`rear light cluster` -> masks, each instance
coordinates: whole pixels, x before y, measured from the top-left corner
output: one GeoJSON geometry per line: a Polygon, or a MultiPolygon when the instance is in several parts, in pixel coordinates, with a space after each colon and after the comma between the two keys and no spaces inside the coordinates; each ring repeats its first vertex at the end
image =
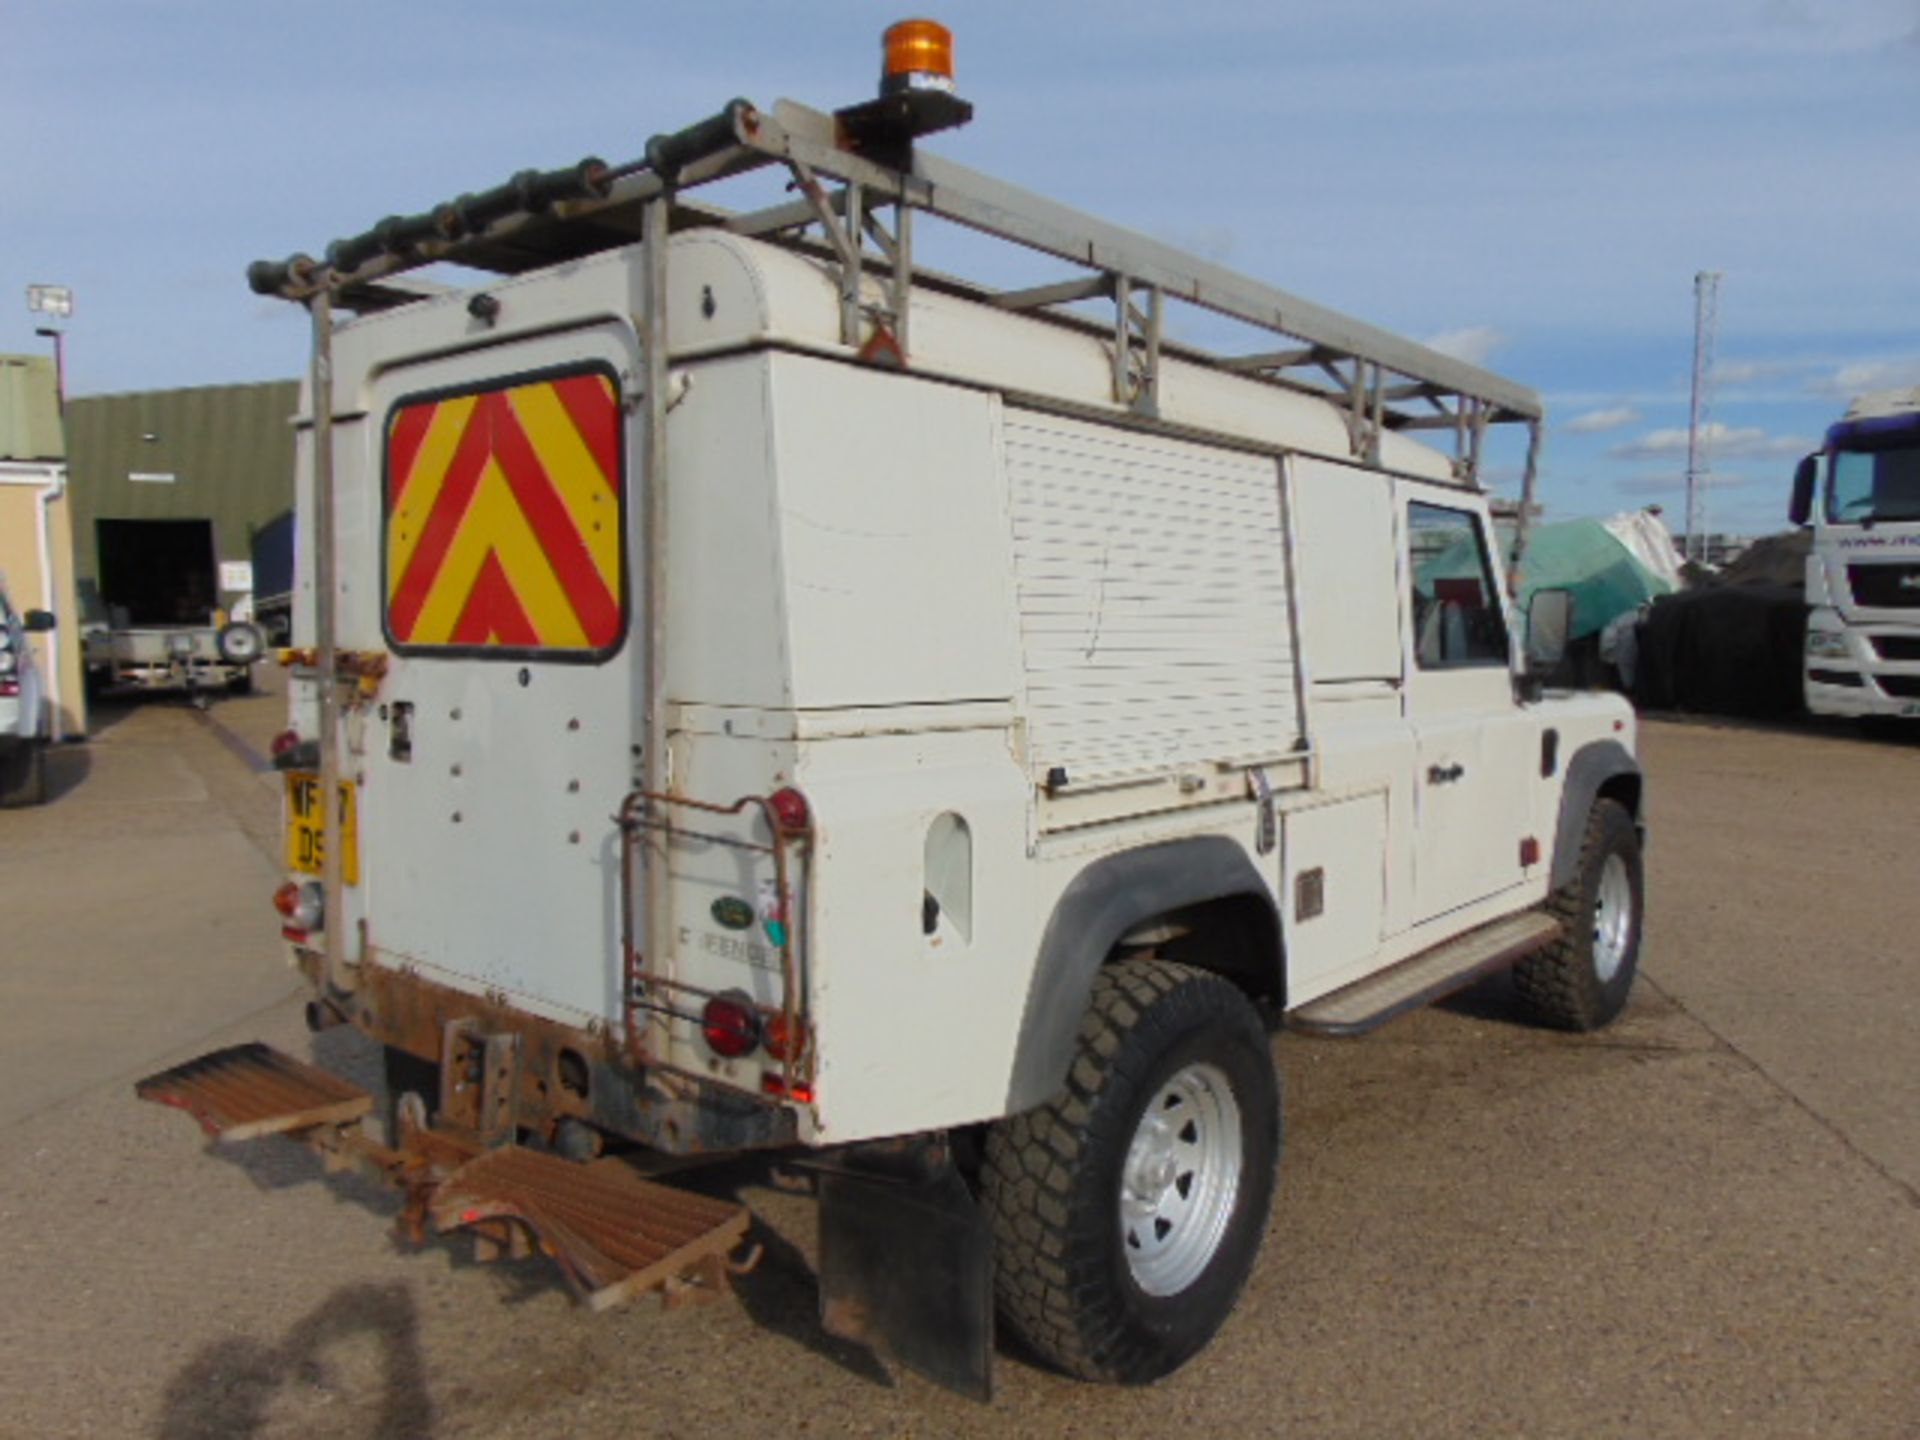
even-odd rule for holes
{"type": "Polygon", "coordinates": [[[288,939],[304,939],[307,932],[321,928],[324,916],[323,893],[321,886],[313,882],[287,881],[274,892],[273,905],[285,922],[283,933],[288,939]]]}
{"type": "Polygon", "coordinates": [[[784,833],[798,833],[806,831],[811,823],[810,808],[803,794],[792,786],[778,790],[768,797],[767,804],[777,828],[784,833]]]}
{"type": "Polygon", "coordinates": [[[798,1059],[804,1047],[804,1033],[796,1027],[790,1028],[784,1012],[765,1016],[742,991],[730,991],[709,999],[701,1013],[702,1034],[711,1050],[722,1058],[738,1059],[762,1048],[774,1060],[785,1062],[798,1059]]]}
{"type": "Polygon", "coordinates": [[[0,631],[0,697],[13,697],[19,694],[19,682],[17,672],[17,658],[12,650],[11,637],[0,631]]]}

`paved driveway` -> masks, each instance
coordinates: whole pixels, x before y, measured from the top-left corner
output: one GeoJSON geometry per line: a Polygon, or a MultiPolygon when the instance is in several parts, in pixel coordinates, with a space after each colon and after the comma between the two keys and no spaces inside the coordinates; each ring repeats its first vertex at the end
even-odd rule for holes
{"type": "Polygon", "coordinates": [[[392,1199],[276,1140],[216,1156],[184,1120],[132,1101],[133,1077],[204,1046],[258,1037],[369,1075],[371,1057],[353,1035],[305,1036],[265,899],[277,877],[272,783],[186,710],[149,706],[61,760],[61,796],[45,811],[0,813],[0,876],[11,922],[0,948],[0,1267],[8,1300],[0,1349],[0,1435],[201,1436],[1144,1435],[1913,1437],[1920,1434],[1920,1032],[1913,1000],[1920,902],[1914,861],[1920,749],[1809,734],[1652,723],[1645,730],[1655,832],[1646,977],[1621,1024],[1599,1037],[1551,1036],[1514,1022],[1500,981],[1357,1043],[1278,1039],[1289,1125],[1281,1191],[1265,1254],[1241,1308],[1212,1348],[1172,1380],[1144,1391],[1083,1387],[1003,1355],[997,1404],[978,1408],[907,1376],[890,1384],[870,1359],[825,1337],[813,1317],[808,1203],[741,1173],[770,1250],[734,1305],[584,1315],[539,1265],[478,1266],[452,1245],[402,1253],[386,1237],[392,1199]]]}

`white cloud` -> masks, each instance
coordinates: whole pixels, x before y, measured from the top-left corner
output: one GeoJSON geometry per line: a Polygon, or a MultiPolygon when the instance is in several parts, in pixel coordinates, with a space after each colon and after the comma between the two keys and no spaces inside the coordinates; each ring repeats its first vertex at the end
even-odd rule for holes
{"type": "MultiPolygon", "coordinates": [[[[1677,508],[1684,497],[1684,482],[1682,478],[1671,474],[1644,474],[1624,477],[1615,481],[1613,487],[1618,493],[1635,496],[1654,496],[1673,497],[1677,508]]],[[[1715,472],[1698,477],[1706,488],[1716,491],[1732,490],[1746,485],[1750,482],[1747,476],[1715,472]]]]}
{"type": "Polygon", "coordinates": [[[1490,326],[1476,326],[1448,331],[1428,337],[1423,343],[1436,351],[1473,365],[1484,365],[1495,351],[1507,342],[1508,337],[1502,332],[1490,326]]]}
{"type": "Polygon", "coordinates": [[[1568,433],[1585,434],[1601,433],[1626,427],[1640,420],[1640,413],[1628,405],[1589,411],[1567,421],[1562,428],[1568,433]]]}
{"type": "MultiPolygon", "coordinates": [[[[1734,427],[1715,421],[1702,427],[1701,434],[1707,456],[1715,458],[1762,458],[1801,455],[1813,448],[1812,442],[1799,437],[1771,435],[1759,427],[1734,427]]],[[[1607,453],[1612,459],[1643,460],[1686,456],[1690,432],[1684,426],[1652,430],[1635,440],[1611,447],[1607,453]]]]}
{"type": "Polygon", "coordinates": [[[1814,393],[1848,399],[1870,391],[1920,385],[1920,357],[1897,357],[1849,363],[1840,366],[1829,374],[1815,377],[1807,387],[1814,393]]]}
{"type": "Polygon", "coordinates": [[[1716,386],[1738,385],[1776,379],[1792,373],[1799,367],[1792,362],[1776,361],[1715,361],[1712,372],[1712,381],[1716,386]]]}

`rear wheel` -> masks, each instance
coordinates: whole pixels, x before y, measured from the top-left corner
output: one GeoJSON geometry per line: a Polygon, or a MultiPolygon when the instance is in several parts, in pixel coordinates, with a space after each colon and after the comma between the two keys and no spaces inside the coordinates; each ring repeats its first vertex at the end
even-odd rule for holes
{"type": "Polygon", "coordinates": [[[996,1241],[996,1298],[1006,1322],[1043,1358],[1083,1378],[1141,1384],[1172,1372],[1205,1345],[1232,1310],[1264,1238],[1280,1146],[1278,1087],[1263,1027],[1245,996],[1221,978],[1168,962],[1133,960],[1111,966],[1099,975],[1065,1088],[1045,1105],[994,1125],[988,1136],[981,1182],[996,1241]]]}
{"type": "Polygon", "coordinates": [[[1552,945],[1514,967],[1514,987],[1525,1007],[1541,1022],[1567,1030],[1590,1031],[1610,1023],[1622,1011],[1636,975],[1644,908],[1644,886],[1638,833],[1629,814],[1617,801],[1597,800],[1587,822],[1579,865],[1572,882],[1555,893],[1548,908],[1564,923],[1562,937],[1552,945]]]}

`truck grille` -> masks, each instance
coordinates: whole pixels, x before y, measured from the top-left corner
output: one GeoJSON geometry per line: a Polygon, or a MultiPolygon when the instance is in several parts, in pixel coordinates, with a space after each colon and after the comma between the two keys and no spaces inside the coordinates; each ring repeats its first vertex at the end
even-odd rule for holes
{"type": "Polygon", "coordinates": [[[1872,642],[1880,659],[1892,662],[1920,662],[1920,637],[1890,636],[1872,637],[1872,642]]]}
{"type": "Polygon", "coordinates": [[[1849,585],[1856,605],[1875,608],[1920,608],[1920,564],[1896,563],[1892,564],[1853,564],[1848,567],[1849,585]]]}
{"type": "Polygon", "coordinates": [[[1892,697],[1904,699],[1920,699],[1920,675],[1895,675],[1875,674],[1875,681],[1885,693],[1892,697]]]}

